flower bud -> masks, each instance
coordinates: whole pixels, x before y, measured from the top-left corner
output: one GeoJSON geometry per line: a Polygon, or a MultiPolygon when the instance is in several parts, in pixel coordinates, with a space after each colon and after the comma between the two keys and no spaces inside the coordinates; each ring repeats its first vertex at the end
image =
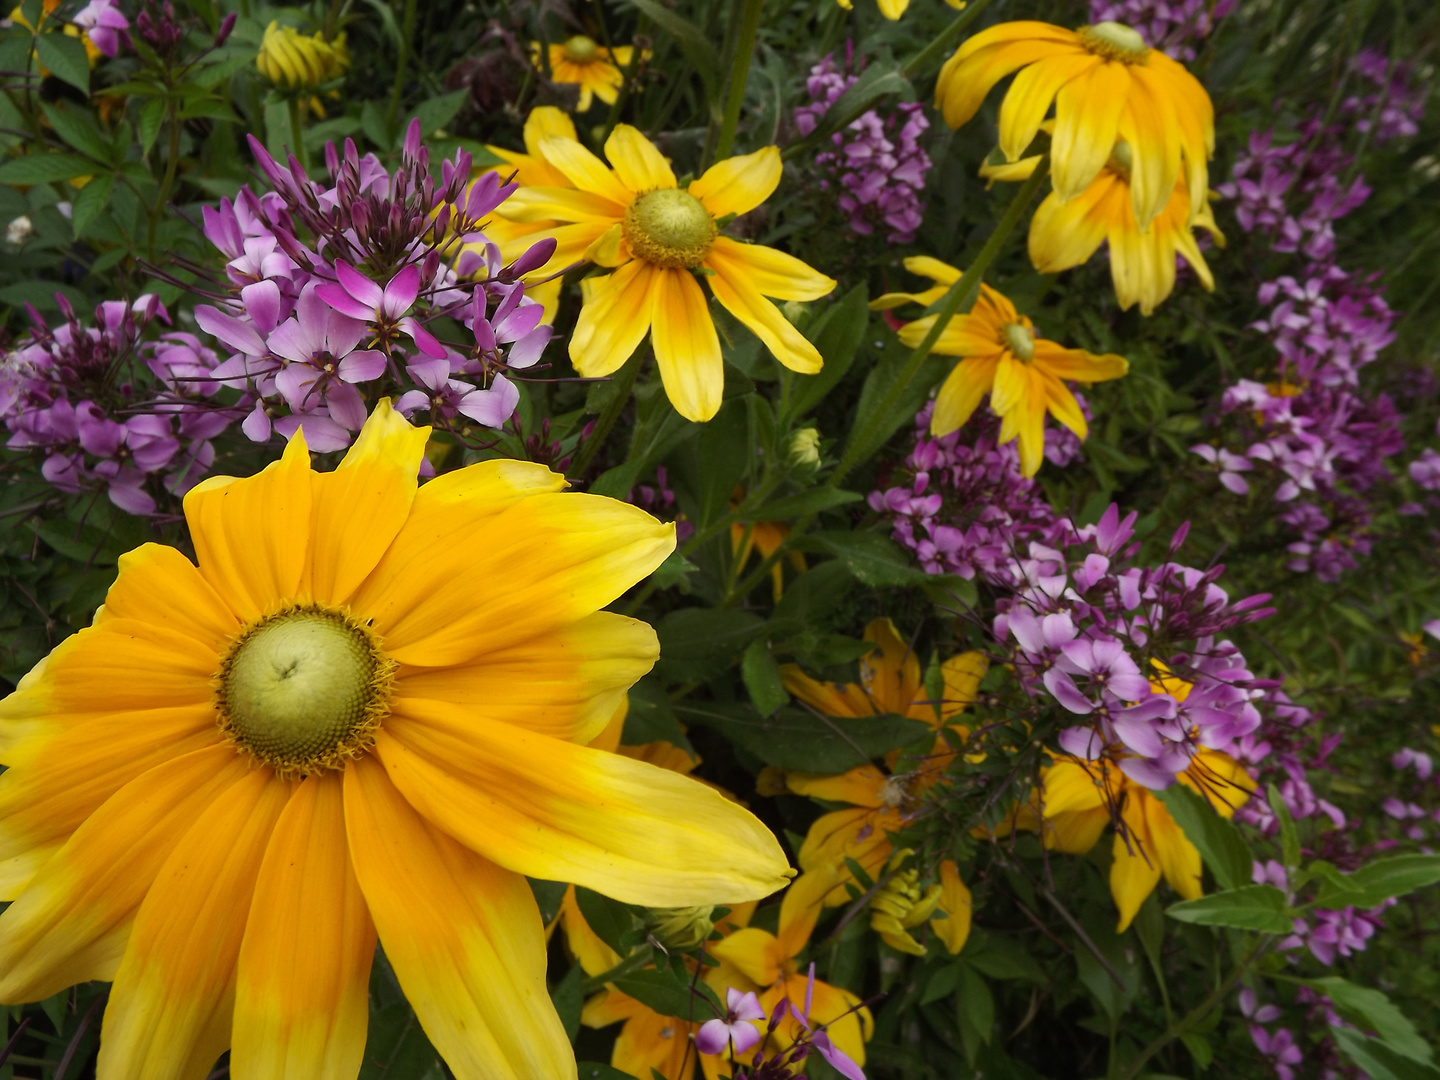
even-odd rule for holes
{"type": "Polygon", "coordinates": [[[791,463],[802,468],[811,469],[820,465],[820,435],[816,428],[810,427],[795,431],[790,437],[788,444],[788,453],[791,463]]]}
{"type": "Polygon", "coordinates": [[[710,915],[713,910],[712,904],[694,907],[655,909],[648,910],[645,917],[645,923],[648,933],[666,948],[684,951],[696,948],[709,937],[714,928],[710,915]]]}

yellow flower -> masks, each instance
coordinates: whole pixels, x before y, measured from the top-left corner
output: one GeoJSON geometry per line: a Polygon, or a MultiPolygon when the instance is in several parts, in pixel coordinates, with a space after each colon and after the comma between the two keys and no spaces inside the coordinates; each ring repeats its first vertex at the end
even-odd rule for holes
{"type": "MultiPolygon", "coordinates": [[[[1120,914],[1117,932],[1125,931],[1162,876],[1185,900],[1203,896],[1201,856],[1155,793],[1129,780],[1111,761],[1089,763],[1060,755],[1041,775],[1041,789],[1013,817],[1014,828],[1041,832],[1045,847],[1074,855],[1090,852],[1111,820],[1111,807],[1118,807],[1126,835],[1115,834],[1110,879],[1111,893],[1120,914]]],[[[1248,798],[1255,784],[1243,767],[1222,752],[1201,749],[1190,767],[1178,776],[1180,782],[1204,795],[1217,812],[1228,819],[1248,798]]]]}
{"type": "MultiPolygon", "coordinates": [[[[1039,338],[1030,319],[1018,313],[1006,296],[982,283],[979,297],[970,313],[953,317],[932,348],[936,354],[965,357],[948,376],[938,392],[930,432],[940,437],[960,428],[970,417],[988,392],[991,410],[1002,419],[998,440],[1002,444],[1018,438],[1022,473],[1033,476],[1043,460],[1045,415],[1049,413],[1083,440],[1089,434],[1086,420],[1064,379],[1090,383],[1122,377],[1128,370],[1128,362],[1117,354],[1096,355],[1039,338]]],[[[927,305],[936,301],[961,275],[960,271],[931,257],[906,258],[906,268],[939,284],[919,294],[888,293],[871,302],[871,308],[885,309],[909,302],[927,305]]],[[[937,317],[929,314],[902,326],[899,339],[911,348],[919,345],[937,317]]]]}
{"type": "Polygon", "coordinates": [[[871,912],[870,926],[893,948],[911,955],[924,956],[927,950],[908,932],[924,922],[936,911],[943,897],[944,890],[940,883],[921,889],[919,870],[913,867],[901,869],[902,864],[914,853],[909,849],[895,852],[886,871],[893,874],[868,901],[871,912]]]}
{"type": "MultiPolygon", "coordinates": [[[[802,971],[796,959],[806,947],[829,894],[838,892],[846,899],[835,875],[827,869],[798,877],[783,896],[776,934],[753,927],[739,928],[710,948],[722,965],[707,972],[706,981],[724,1001],[724,987],[756,992],[767,1017],[772,1015],[781,1001],[788,999],[797,1010],[804,1010],[807,996],[808,971],[802,971]]],[[[812,1026],[823,1023],[835,1045],[862,1066],[865,1060],[865,1044],[874,1029],[870,1012],[852,992],[815,980],[809,1016],[812,1026]]],[[[789,1014],[775,1032],[774,1048],[783,1049],[793,1042],[801,1027],[789,1014]]],[[[704,1057],[706,1077],[719,1076],[720,1055],[704,1057]]]]}
{"type": "MultiPolygon", "coordinates": [[[[581,89],[576,111],[588,112],[597,96],[604,104],[614,104],[623,83],[622,67],[629,68],[633,58],[633,46],[617,46],[612,52],[585,35],[576,35],[561,44],[549,44],[548,51],[552,82],[579,85],[581,89]]],[[[532,57],[538,68],[541,46],[540,42],[531,42],[532,57]]]]}
{"type": "Polygon", "coordinates": [[[342,76],[348,68],[350,60],[343,32],[332,41],[325,41],[319,32],[308,38],[289,26],[282,27],[273,19],[266,28],[256,59],[257,69],[275,86],[290,90],[311,90],[342,76]]]}
{"type": "MultiPolygon", "coordinates": [[[[881,13],[887,20],[895,21],[901,18],[908,8],[911,0],[877,0],[878,6],[881,13]]],[[[966,0],[945,0],[948,6],[956,10],[963,10],[966,6],[966,0]]],[[[853,0],[836,0],[845,11],[853,10],[853,0]]]]}
{"type": "Polygon", "coordinates": [[[672,404],[681,415],[696,422],[710,419],[719,408],[723,390],[723,367],[718,336],[696,273],[704,275],[716,299],[765,344],[784,366],[809,375],[821,369],[821,355],[768,298],[809,301],[829,293],[837,283],[800,260],[772,248],[740,242],[719,234],[718,219],[748,212],[763,203],[779,184],[782,166],[776,146],[717,163],[682,190],[669,163],[638,130],[618,124],[604,146],[612,169],[574,139],[551,136],[540,140],[540,152],[574,187],[525,187],[510,197],[496,212],[516,222],[563,221],[567,223],[531,234],[529,241],[554,235],[559,245],[547,269],[564,268],[582,257],[619,269],[595,282],[585,299],[570,345],[570,356],[582,377],[603,377],[619,369],[649,333],[663,383],[672,404]]]}
{"type": "Polygon", "coordinates": [[[369,969],[377,937],[434,1045],[458,1077],[574,1075],[573,1053],[546,991],[544,930],[525,876],[580,883],[628,902],[665,907],[761,897],[785,883],[786,862],[773,836],[745,811],[689,779],[583,745],[607,725],[624,693],[658,655],[651,628],[600,609],[657,566],[674,547],[673,528],[615,500],[563,492],[565,479],[534,463],[495,459],[416,485],[428,429],[412,427],[382,402],[337,470],[317,475],[299,433],[280,459],[252,478],[211,477],[186,495],[185,510],[199,565],[156,543],[129,552],[93,626],[61,643],[0,706],[0,897],[14,901],[0,917],[0,1003],[39,1000],[81,980],[112,979],[98,1067],[101,1078],[200,1076],[227,1046],[235,1077],[354,1077],[365,1045],[369,969]]]}
{"type": "MultiPolygon", "coordinates": [[[[789,535],[790,527],[782,522],[757,522],[736,522],[730,527],[732,554],[737,566],[737,574],[743,571],[748,564],[753,553],[758,550],[762,560],[770,558],[774,554],[789,535]]],[[[772,594],[777,604],[783,596],[784,580],[782,563],[778,561],[771,567],[772,594]]],[[[793,568],[799,573],[804,573],[808,566],[802,552],[792,551],[786,555],[793,568]]],[[[743,497],[743,491],[737,489],[731,505],[732,511],[743,497]]]]}
{"type": "Polygon", "coordinates": [[[1116,22],[1103,22],[1073,31],[1041,22],[1019,21],[996,25],[968,39],[946,63],[937,83],[936,102],[949,126],[956,129],[972,118],[993,86],[1004,77],[1020,71],[1002,103],[999,116],[1000,146],[1008,161],[1017,161],[1033,141],[1054,101],[1056,118],[1050,148],[1054,189],[1063,203],[1081,195],[1099,175],[1118,139],[1126,140],[1133,153],[1131,193],[1135,214],[1143,228],[1167,206],[1184,164],[1192,215],[1200,213],[1208,187],[1207,161],[1214,149],[1213,107],[1203,87],[1185,68],[1158,50],[1148,49],[1137,31],[1116,22]]]}
{"type": "MultiPolygon", "coordinates": [[[[692,1080],[698,1055],[691,1043],[700,1024],[678,1018],[665,1016],[612,987],[601,992],[585,1002],[580,1021],[587,1027],[600,1028],[624,1021],[612,1051],[611,1066],[634,1077],[650,1080],[653,1068],[666,1080],[692,1080]]],[[[703,1008],[697,996],[697,1010],[703,1008]]]]}
{"type": "MultiPolygon", "coordinates": [[[[1176,276],[1176,255],[1183,256],[1207,291],[1215,289],[1212,273],[1191,231],[1203,227],[1220,246],[1225,243],[1207,199],[1192,217],[1186,181],[1181,177],[1162,212],[1142,231],[1133,210],[1129,146],[1121,141],[1095,181],[1075,199],[1065,203],[1053,192],[1042,202],[1032,219],[1029,237],[1029,255],[1041,273],[1057,273],[1086,263],[1104,241],[1108,244],[1113,284],[1123,311],[1139,303],[1142,314],[1147,316],[1173,292],[1176,276]]],[[[1040,158],[1034,156],[1011,165],[981,167],[981,174],[994,179],[1021,180],[1028,178],[1040,158]]]]}

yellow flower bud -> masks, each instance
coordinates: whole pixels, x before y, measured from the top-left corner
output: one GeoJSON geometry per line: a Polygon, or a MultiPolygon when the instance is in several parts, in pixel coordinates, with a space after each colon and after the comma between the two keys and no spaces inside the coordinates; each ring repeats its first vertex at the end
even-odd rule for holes
{"type": "Polygon", "coordinates": [[[820,464],[820,434],[816,428],[810,427],[795,431],[790,437],[788,447],[790,461],[795,465],[806,468],[814,468],[820,464]]]}

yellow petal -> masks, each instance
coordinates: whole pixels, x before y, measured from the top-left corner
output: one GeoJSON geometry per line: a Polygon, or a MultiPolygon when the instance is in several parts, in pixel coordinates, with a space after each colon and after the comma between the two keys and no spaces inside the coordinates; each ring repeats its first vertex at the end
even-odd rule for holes
{"type": "Polygon", "coordinates": [[[615,126],[605,143],[604,152],[615,173],[626,187],[637,193],[661,189],[674,189],[678,184],[668,161],[642,133],[632,126],[624,123],[615,126]]]}
{"type": "Polygon", "coordinates": [[[674,523],[661,523],[640,509],[607,497],[556,492],[531,496],[494,517],[452,511],[441,521],[413,514],[368,582],[357,592],[351,608],[365,613],[384,638],[387,655],[403,664],[435,667],[458,664],[554,632],[596,612],[653,571],[674,549],[674,523]]]}
{"type": "Polygon", "coordinates": [[[781,949],[775,936],[766,931],[751,927],[745,927],[734,932],[721,941],[713,943],[710,947],[711,953],[723,963],[732,965],[747,978],[759,985],[769,985],[779,978],[784,961],[788,958],[781,949]]]}
{"type": "Polygon", "coordinates": [[[469,662],[440,668],[403,668],[397,675],[396,692],[399,697],[445,701],[471,709],[479,715],[568,741],[593,744],[594,735],[626,704],[626,690],[651,669],[660,652],[655,632],[648,624],[603,610],[549,634],[488,651],[469,662]]]}
{"type": "Polygon", "coordinates": [[[1057,57],[1028,67],[1019,73],[1002,101],[998,123],[1000,148],[1010,163],[1019,160],[1036,136],[1056,96],[1066,84],[1088,73],[1090,69],[1105,62],[1090,53],[1057,57]]]}
{"type": "Polygon", "coordinates": [[[988,356],[977,356],[962,360],[947,377],[937,395],[935,408],[931,422],[931,433],[938,437],[951,433],[965,424],[994,384],[999,352],[988,356]]]}
{"type": "Polygon", "coordinates": [[[1197,899],[1203,895],[1202,878],[1202,861],[1198,849],[1184,834],[1163,802],[1148,793],[1141,796],[1150,837],[1154,846],[1152,857],[1156,860],[1167,883],[1185,899],[1197,899]]]}
{"type": "Polygon", "coordinates": [[[1001,356],[997,365],[991,395],[991,406],[998,415],[1004,416],[1017,408],[1026,401],[1030,393],[1031,385],[1027,366],[1007,352],[1001,356]]]}
{"type": "Polygon", "coordinates": [[[936,87],[935,106],[942,111],[946,124],[953,129],[960,127],[974,116],[990,91],[1000,80],[1029,64],[1080,51],[1072,33],[1067,39],[1057,39],[1053,33],[1057,28],[1039,22],[1017,21],[994,27],[967,40],[942,68],[936,87]],[[995,31],[1002,31],[1010,37],[1006,41],[995,31]]]}
{"type": "Polygon", "coordinates": [[[1111,207],[1117,205],[1127,217],[1131,215],[1127,192],[1116,174],[1106,170],[1087,190],[1068,202],[1063,202],[1053,192],[1043,200],[1032,219],[1028,242],[1029,255],[1036,268],[1043,273],[1057,273],[1083,264],[1094,255],[1114,224],[1109,215],[1111,207]],[[1120,198],[1112,198],[1112,192],[1120,198]]]}
{"type": "MultiPolygon", "coordinates": [[[[922,694],[920,664],[908,642],[901,638],[892,621],[886,617],[870,621],[865,630],[863,639],[875,642],[877,646],[859,662],[861,682],[874,702],[878,712],[905,716],[910,714],[922,694]]],[[[935,715],[931,707],[930,718],[935,715]]]]}
{"type": "Polygon", "coordinates": [[[1126,839],[1117,833],[1113,845],[1113,859],[1110,875],[1110,888],[1119,913],[1118,933],[1122,933],[1127,929],[1143,903],[1159,882],[1161,871],[1143,813],[1138,813],[1127,806],[1124,813],[1124,819],[1130,833],[1128,848],[1126,839]]]}
{"type": "Polygon", "coordinates": [[[791,694],[829,716],[836,717],[857,717],[875,715],[873,703],[858,684],[840,684],[818,681],[805,674],[798,665],[788,664],[781,666],[782,681],[785,688],[791,694]]]}
{"type": "Polygon", "coordinates": [[[535,227],[528,232],[518,233],[510,240],[496,236],[503,259],[508,262],[517,258],[534,244],[545,239],[556,239],[557,246],[550,259],[528,277],[532,278],[558,273],[581,263],[589,247],[611,227],[612,220],[603,218],[574,224],[556,225],[552,227],[535,227]]]}
{"type": "Polygon", "coordinates": [[[578,883],[629,903],[668,907],[758,899],[785,885],[788,865],[775,838],[752,814],[696,781],[641,762],[481,720],[449,705],[408,701],[381,733],[376,749],[396,785],[422,814],[486,858],[527,876],[578,883]]]}
{"type": "Polygon", "coordinates": [[[571,885],[566,888],[559,913],[560,924],[570,953],[588,976],[596,976],[610,970],[621,962],[621,957],[595,933],[583,916],[575,896],[575,887],[571,885]]]}
{"type": "Polygon", "coordinates": [[[877,809],[884,805],[883,797],[888,778],[877,766],[867,764],[837,776],[792,772],[786,774],[787,786],[793,793],[824,800],[850,803],[855,806],[877,809]]]}
{"type": "MultiPolygon", "coordinates": [[[[634,1077],[653,1077],[652,1068],[668,1080],[688,1080],[693,1074],[696,1054],[690,1041],[698,1025],[679,1019],[662,1015],[636,1002],[637,1013],[624,1025],[616,1039],[610,1061],[613,1067],[634,1077]]],[[[696,1019],[706,1019],[702,1013],[696,1019]]]]}
{"type": "Polygon", "coordinates": [[[703,293],[689,270],[657,268],[652,337],[652,345],[665,391],[676,411],[688,420],[702,422],[710,420],[719,409],[723,395],[724,370],[718,336],[703,293]]]}
{"type": "Polygon", "coordinates": [[[588,190],[576,190],[559,187],[523,187],[510,195],[495,211],[499,216],[512,222],[529,222],[552,221],[579,223],[586,222],[604,222],[607,226],[623,217],[626,203],[618,203],[607,197],[588,190]]]}
{"type": "Polygon", "coordinates": [[[351,858],[384,951],[426,1034],[458,1080],[523,1080],[577,1077],[575,1058],[546,989],[544,926],[526,880],[484,860],[425,822],[396,791],[377,762],[367,757],[354,762],[345,770],[345,818],[351,858]]]}
{"type": "Polygon", "coordinates": [[[528,152],[532,155],[539,154],[540,141],[547,136],[555,136],[574,140],[579,138],[574,123],[566,112],[554,106],[540,106],[531,110],[524,124],[523,139],[528,152]]]}
{"type": "Polygon", "coordinates": [[[1120,117],[1118,134],[1130,144],[1133,161],[1130,173],[1131,196],[1138,227],[1144,230],[1168,203],[1179,177],[1181,158],[1177,115],[1167,96],[1146,79],[1142,68],[1137,67],[1134,77],[1138,91],[1131,94],[1120,117]]]}
{"type": "Polygon", "coordinates": [[[689,193],[700,200],[712,217],[716,218],[747,213],[765,202],[778,186],[782,173],[781,155],[777,146],[769,146],[750,154],[732,157],[714,164],[700,177],[688,186],[689,193]]]}
{"type": "Polygon", "coordinates": [[[297,432],[280,458],[256,475],[242,479],[215,477],[201,482],[184,497],[184,510],[198,558],[199,571],[238,617],[249,623],[294,598],[310,556],[310,528],[312,508],[311,470],[303,433],[297,432]]]}
{"type": "Polygon", "coordinates": [[[783,300],[810,301],[824,296],[836,289],[837,281],[820,273],[798,258],[766,246],[743,243],[721,236],[715,239],[715,247],[721,251],[724,257],[744,263],[747,280],[763,295],[783,300]]]}
{"type": "MultiPolygon", "coordinates": [[[[993,361],[1001,351],[991,319],[983,315],[971,313],[955,316],[947,323],[932,347],[931,354],[989,358],[993,361]]],[[[917,348],[929,333],[938,316],[926,315],[903,326],[898,335],[902,343],[911,348],[917,348]]]]}
{"type": "Polygon", "coordinates": [[[109,619],[129,619],[162,627],[191,639],[218,653],[241,629],[241,623],[191,562],[178,549],[165,545],[147,543],[119,557],[117,580],[110,588],[96,622],[102,624],[109,619]]]}
{"type": "Polygon", "coordinates": [[[1056,122],[1052,138],[1052,179],[1057,197],[1063,202],[1077,197],[1095,180],[1113,151],[1123,112],[1131,90],[1130,67],[1120,62],[1105,61],[1095,66],[1060,90],[1057,97],[1056,122]]]}
{"type": "Polygon", "coordinates": [[[813,374],[822,369],[823,361],[816,349],[750,281],[748,262],[732,254],[718,243],[705,260],[705,266],[714,271],[708,281],[717,300],[734,316],[748,327],[783,365],[802,374],[813,374]]]}
{"type": "Polygon", "coordinates": [[[1044,828],[1044,842],[1048,849],[1068,854],[1087,854],[1096,844],[1111,820],[1108,809],[1101,808],[1096,810],[1059,813],[1052,816],[1047,811],[1044,828]]]}
{"type": "Polygon", "coordinates": [[[388,399],[381,399],[339,466],[332,473],[312,474],[313,492],[312,551],[308,592],[318,604],[343,605],[372,570],[407,519],[418,485],[418,472],[431,428],[413,426],[391,408],[388,399]]]}
{"type": "Polygon", "coordinates": [[[238,1080],[354,1080],[363,1058],[368,1022],[368,981],[377,937],[347,851],[341,775],[333,772],[309,777],[297,785],[276,826],[262,862],[239,956],[230,1072],[238,1080]]]}
{"type": "Polygon", "coordinates": [[[247,776],[250,767],[227,746],[218,745],[183,756],[143,773],[100,806],[74,832],[14,903],[0,917],[0,1003],[12,1004],[43,999],[83,981],[113,979],[122,957],[134,914],[176,844],[218,795],[247,776]]]}
{"type": "Polygon", "coordinates": [[[943,860],[940,866],[941,894],[939,909],[945,913],[945,917],[932,919],[931,926],[949,953],[953,955],[960,953],[969,937],[973,915],[973,904],[971,891],[961,878],[956,864],[951,860],[943,860]]]}
{"type": "Polygon", "coordinates": [[[664,279],[659,269],[642,260],[636,259],[618,269],[597,284],[594,294],[585,298],[569,347],[570,356],[578,373],[587,378],[608,375],[619,369],[634,352],[651,328],[660,282],[664,279]]]}
{"type": "Polygon", "coordinates": [[[802,874],[792,882],[782,898],[776,940],[786,959],[797,957],[804,949],[824,908],[838,897],[848,899],[848,895],[841,885],[841,877],[835,867],[822,867],[802,874]]]}
{"type": "Polygon", "coordinates": [[[1074,433],[1082,442],[1088,435],[1088,424],[1072,392],[1059,380],[1045,375],[1045,405],[1050,414],[1074,433]]]}
{"type": "Polygon", "coordinates": [[[1123,377],[1128,371],[1128,360],[1116,354],[1092,354],[1080,349],[1067,349],[1045,340],[1036,341],[1034,366],[1058,378],[1091,383],[1123,377]]]}
{"type": "Polygon", "coordinates": [[[540,139],[539,148],[542,155],[568,178],[580,191],[592,193],[610,201],[623,212],[636,195],[636,191],[627,188],[609,167],[580,143],[572,139],[551,136],[540,139]]]}
{"type": "Polygon", "coordinates": [[[613,225],[589,246],[584,253],[584,258],[604,267],[616,267],[628,261],[631,257],[628,245],[624,239],[622,226],[618,223],[613,225]]]}
{"type": "Polygon", "coordinates": [[[586,1000],[582,1009],[581,1022],[585,1027],[602,1028],[631,1018],[647,1008],[634,999],[614,989],[605,989],[586,1000]]]}
{"type": "Polygon", "coordinates": [[[946,721],[968,708],[976,699],[980,683],[988,670],[989,662],[985,653],[970,651],[948,659],[942,665],[942,675],[944,682],[944,698],[941,708],[941,718],[946,721]]]}
{"type": "Polygon", "coordinates": [[[148,1080],[195,1080],[203,1078],[230,1041],[236,962],[257,877],[271,832],[288,799],[290,785],[273,777],[268,769],[254,769],[223,793],[198,817],[165,862],[139,910],[105,1012],[97,1073],[102,1078],[144,1077],[148,1080]]]}

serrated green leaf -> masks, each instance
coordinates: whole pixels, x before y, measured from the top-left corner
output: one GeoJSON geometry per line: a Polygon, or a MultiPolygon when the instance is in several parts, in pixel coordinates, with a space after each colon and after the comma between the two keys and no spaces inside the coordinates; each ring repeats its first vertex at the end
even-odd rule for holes
{"type": "Polygon", "coordinates": [[[44,102],[42,109],[52,128],[65,144],[100,163],[109,163],[112,157],[110,144],[91,117],[61,105],[44,102]]]}
{"type": "Polygon", "coordinates": [[[1220,926],[1279,934],[1291,932],[1294,920],[1285,913],[1286,897],[1280,890],[1270,885],[1250,885],[1175,904],[1166,910],[1166,914],[1179,921],[1203,925],[1220,926]]]}
{"type": "Polygon", "coordinates": [[[628,709],[622,736],[622,744],[635,746],[660,741],[668,742],[694,755],[694,751],[678,721],[662,684],[653,678],[644,678],[628,690],[628,709]]]}
{"type": "Polygon", "coordinates": [[[13,159],[0,166],[0,184],[33,184],[62,181],[95,172],[97,167],[93,162],[77,155],[65,153],[31,155],[13,159]]]}
{"type": "Polygon", "coordinates": [[[753,613],[723,609],[684,608],[667,615],[655,626],[662,650],[657,669],[664,677],[680,681],[706,680],[727,668],[763,629],[764,622],[753,613]]]}
{"type": "Polygon", "coordinates": [[[1406,854],[1377,860],[1347,875],[1329,876],[1315,902],[1320,907],[1353,906],[1364,909],[1374,908],[1389,898],[1405,895],[1418,889],[1440,882],[1440,854],[1406,854]]]}
{"type": "Polygon", "coordinates": [[[1433,1059],[1433,1050],[1407,1017],[1380,990],[1359,986],[1337,976],[1307,980],[1306,985],[1328,996],[1342,1016],[1366,1030],[1374,1032],[1388,1046],[1409,1058],[1429,1064],[1433,1059]]]}
{"type": "Polygon", "coordinates": [[[420,122],[422,137],[428,137],[454,119],[464,104],[469,91],[462,89],[429,99],[419,104],[413,114],[420,122]]]}
{"type": "Polygon", "coordinates": [[[88,56],[81,39],[56,32],[40,34],[35,40],[36,52],[39,63],[59,79],[88,94],[90,73],[88,56]]]}
{"type": "Polygon", "coordinates": [[[1163,791],[1156,792],[1186,836],[1196,847],[1223,889],[1238,889],[1252,882],[1253,857],[1237,826],[1223,817],[1199,794],[1183,783],[1175,783],[1163,791]]]}
{"type": "Polygon", "coordinates": [[[870,317],[867,288],[860,284],[822,312],[808,330],[806,335],[820,353],[824,364],[820,372],[813,376],[792,377],[792,397],[783,421],[787,427],[796,418],[802,417],[819,403],[850,369],[864,339],[870,317]]]}
{"type": "Polygon", "coordinates": [[[683,982],[668,970],[645,969],[617,978],[612,983],[617,989],[662,1015],[686,1019],[709,1020],[712,1011],[709,1002],[697,985],[693,994],[689,982],[683,982]]]}
{"type": "Polygon", "coordinates": [[[1440,1080],[1440,1069],[1402,1054],[1379,1039],[1369,1038],[1354,1029],[1339,1027],[1330,1027],[1330,1034],[1347,1056],[1373,1080],[1440,1080]]]}

